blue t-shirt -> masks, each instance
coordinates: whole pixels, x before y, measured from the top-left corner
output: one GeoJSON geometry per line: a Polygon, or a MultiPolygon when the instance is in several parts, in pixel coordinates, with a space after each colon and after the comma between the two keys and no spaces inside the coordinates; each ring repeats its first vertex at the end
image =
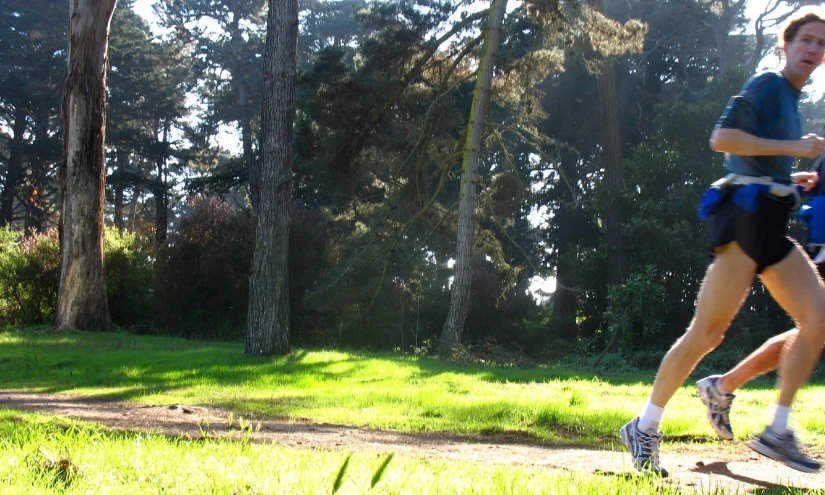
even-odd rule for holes
{"type": "MultiPolygon", "coordinates": [[[[746,82],[741,92],[731,98],[725,111],[718,121],[716,127],[723,128],[738,129],[758,137],[776,140],[799,140],[802,136],[802,124],[798,103],[801,92],[793,86],[778,72],[763,72],[752,77],[746,82]]],[[[763,156],[746,156],[727,154],[725,167],[728,172],[744,175],[757,176],[768,176],[783,184],[791,184],[790,178],[795,162],[795,157],[781,155],[763,156]]]]}

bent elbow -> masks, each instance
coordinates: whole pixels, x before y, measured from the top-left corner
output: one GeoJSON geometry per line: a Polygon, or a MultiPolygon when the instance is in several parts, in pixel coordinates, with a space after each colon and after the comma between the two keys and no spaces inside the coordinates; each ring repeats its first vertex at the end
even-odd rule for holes
{"type": "Polygon", "coordinates": [[[716,151],[720,151],[721,140],[719,135],[721,130],[715,128],[712,133],[709,141],[709,145],[712,150],[716,151]]]}
{"type": "Polygon", "coordinates": [[[739,142],[739,131],[734,129],[721,128],[717,128],[712,132],[709,144],[714,151],[728,153],[735,153],[739,142]]]}

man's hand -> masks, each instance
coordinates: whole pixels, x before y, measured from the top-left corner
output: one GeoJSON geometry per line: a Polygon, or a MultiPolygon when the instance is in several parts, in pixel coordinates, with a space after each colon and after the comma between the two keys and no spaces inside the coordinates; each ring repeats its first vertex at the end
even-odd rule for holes
{"type": "Polygon", "coordinates": [[[816,158],[825,151],[825,138],[823,138],[814,134],[808,134],[801,139],[795,142],[796,146],[795,152],[793,156],[799,157],[816,158]]]}
{"type": "Polygon", "coordinates": [[[816,186],[820,179],[818,174],[814,172],[798,172],[790,175],[794,183],[802,186],[806,191],[810,191],[812,189],[816,186]]]}

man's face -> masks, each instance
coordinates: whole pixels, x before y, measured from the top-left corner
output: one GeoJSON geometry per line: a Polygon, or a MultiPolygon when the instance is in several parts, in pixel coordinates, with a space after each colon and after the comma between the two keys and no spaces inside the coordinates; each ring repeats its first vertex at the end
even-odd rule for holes
{"type": "Polygon", "coordinates": [[[814,70],[822,63],[825,52],[825,22],[809,22],[801,27],[793,41],[785,44],[786,68],[795,79],[799,79],[802,83],[806,82],[814,70]]]}

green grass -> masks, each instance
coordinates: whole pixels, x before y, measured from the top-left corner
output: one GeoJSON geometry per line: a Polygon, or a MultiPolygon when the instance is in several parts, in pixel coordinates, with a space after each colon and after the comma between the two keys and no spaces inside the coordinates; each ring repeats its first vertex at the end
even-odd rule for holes
{"type": "MultiPolygon", "coordinates": [[[[26,329],[0,332],[0,387],[47,392],[80,393],[128,399],[150,404],[199,404],[225,407],[244,417],[271,416],[309,419],[313,421],[407,431],[454,432],[473,435],[517,432],[536,441],[619,447],[615,432],[641,409],[648,396],[653,374],[597,374],[550,368],[529,369],[462,367],[431,358],[396,354],[300,349],[285,357],[270,359],[244,356],[242,344],[189,341],[181,339],[139,336],[126,333],[93,334],[80,332],[61,334],[26,329]]],[[[663,432],[673,439],[713,438],[691,382],[677,393],[667,409],[663,432]]],[[[775,396],[772,381],[760,380],[741,391],[734,405],[733,426],[738,436],[754,435],[770,419],[770,406],[775,396]]],[[[825,394],[820,383],[800,391],[791,422],[807,432],[805,440],[817,446],[825,446],[825,394]]]]}
{"type": "MultiPolygon", "coordinates": [[[[337,486],[337,494],[497,494],[605,494],[680,493],[680,486],[643,476],[575,474],[527,467],[495,466],[489,464],[433,460],[394,456],[381,472],[380,467],[388,461],[386,455],[348,453],[290,449],[258,444],[209,439],[195,440],[131,433],[113,433],[85,423],[38,415],[0,412],[0,485],[4,494],[70,494],[103,493],[134,494],[331,494],[337,486]]],[[[722,492],[707,486],[701,493],[722,492]]]]}
{"type": "MultiPolygon", "coordinates": [[[[409,431],[456,432],[473,435],[515,432],[539,442],[556,442],[618,448],[615,431],[639,411],[648,396],[653,373],[600,374],[551,368],[524,369],[463,367],[428,358],[395,354],[300,349],[283,358],[266,359],[244,356],[242,344],[202,342],[118,333],[104,334],[72,333],[55,335],[41,329],[0,331],[0,387],[56,393],[83,393],[155,404],[187,403],[225,407],[246,418],[263,415],[409,431]]],[[[0,410],[0,484],[2,493],[82,493],[261,494],[267,493],[522,494],[680,493],[680,486],[633,475],[597,474],[396,456],[388,461],[386,455],[293,449],[239,440],[171,438],[160,435],[110,432],[97,425],[39,415],[0,410]]],[[[667,413],[664,431],[672,444],[697,439],[714,441],[692,385],[678,391],[667,413]]],[[[754,434],[767,419],[774,394],[771,383],[763,379],[740,393],[735,403],[734,428],[740,436],[754,434]]],[[[812,385],[802,392],[793,414],[793,423],[807,431],[805,439],[821,449],[825,441],[825,397],[821,385],[812,385]]],[[[795,493],[779,487],[757,493],[795,493]]],[[[708,485],[700,493],[722,492],[708,485]]]]}

